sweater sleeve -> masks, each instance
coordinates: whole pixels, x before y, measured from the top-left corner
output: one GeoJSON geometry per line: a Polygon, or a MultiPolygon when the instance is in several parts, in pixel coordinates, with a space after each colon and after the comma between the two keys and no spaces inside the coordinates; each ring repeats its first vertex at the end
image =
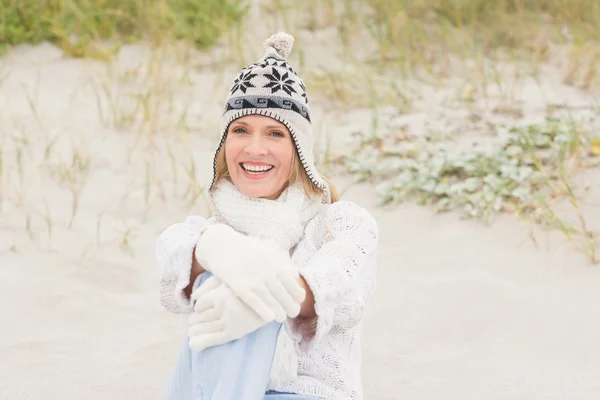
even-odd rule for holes
{"type": "Polygon", "coordinates": [[[160,303],[166,310],[176,313],[188,313],[193,310],[189,300],[184,294],[184,290],[190,282],[190,278],[193,250],[203,231],[215,221],[214,219],[206,219],[199,216],[189,216],[182,222],[172,224],[159,235],[156,243],[155,254],[159,270],[160,303]]]}
{"type": "MultiPolygon", "coordinates": [[[[308,338],[305,331],[301,334],[306,339],[318,339],[330,332],[338,332],[355,326],[362,318],[364,307],[374,288],[376,280],[378,245],[378,227],[376,221],[366,210],[351,202],[341,201],[331,205],[319,230],[324,237],[321,241],[321,245],[316,252],[299,271],[313,292],[317,317],[310,325],[308,338]]],[[[297,331],[305,330],[291,328],[297,331]]]]}

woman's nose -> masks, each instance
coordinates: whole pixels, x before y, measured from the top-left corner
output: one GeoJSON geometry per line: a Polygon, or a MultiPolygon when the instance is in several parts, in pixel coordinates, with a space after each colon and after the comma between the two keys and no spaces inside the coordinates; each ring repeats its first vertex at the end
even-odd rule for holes
{"type": "Polygon", "coordinates": [[[260,135],[252,135],[245,149],[246,153],[251,156],[259,156],[267,154],[267,149],[263,140],[260,135]]]}

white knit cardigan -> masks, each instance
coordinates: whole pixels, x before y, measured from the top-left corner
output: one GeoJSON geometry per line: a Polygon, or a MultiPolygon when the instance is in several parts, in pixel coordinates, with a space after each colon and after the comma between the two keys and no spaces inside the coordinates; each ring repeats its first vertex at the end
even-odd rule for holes
{"type": "MultiPolygon", "coordinates": [[[[297,345],[298,361],[298,376],[296,380],[269,389],[334,400],[359,400],[363,399],[361,377],[362,348],[361,343],[363,309],[376,283],[376,265],[378,250],[378,228],[375,220],[366,210],[351,202],[339,201],[328,206],[306,225],[304,237],[292,252],[292,259],[313,292],[317,317],[316,328],[308,334],[299,321],[288,319],[288,327],[297,341],[303,339],[301,348],[297,345]]],[[[191,215],[184,222],[171,225],[157,239],[156,255],[160,274],[160,302],[168,311],[185,314],[192,313],[192,307],[182,290],[189,285],[193,249],[203,230],[216,220],[191,215]]]]}

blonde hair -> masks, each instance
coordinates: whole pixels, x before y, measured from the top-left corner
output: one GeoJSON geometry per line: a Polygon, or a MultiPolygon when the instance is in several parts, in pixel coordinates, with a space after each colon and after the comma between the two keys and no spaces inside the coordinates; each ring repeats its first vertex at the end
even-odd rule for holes
{"type": "MultiPolygon", "coordinates": [[[[308,197],[315,198],[323,197],[324,191],[313,184],[301,163],[296,151],[294,151],[293,156],[292,163],[288,185],[299,184],[302,189],[308,197]]],[[[229,172],[227,166],[224,148],[225,144],[223,143],[216,157],[216,173],[214,182],[217,182],[220,178],[229,176],[229,172]]],[[[330,194],[331,203],[334,203],[340,200],[339,195],[333,184],[328,178],[323,176],[323,180],[327,183],[330,194]]]]}

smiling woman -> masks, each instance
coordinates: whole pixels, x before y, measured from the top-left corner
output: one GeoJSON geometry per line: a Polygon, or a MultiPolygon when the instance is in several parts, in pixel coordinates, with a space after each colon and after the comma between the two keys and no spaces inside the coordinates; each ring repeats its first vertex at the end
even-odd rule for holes
{"type": "Polygon", "coordinates": [[[294,160],[295,147],[288,129],[281,123],[269,117],[258,115],[248,115],[233,122],[229,127],[224,147],[220,152],[224,154],[227,170],[233,183],[245,196],[265,198],[273,200],[279,197],[290,177],[294,160]]]}
{"type": "Polygon", "coordinates": [[[364,306],[374,287],[378,244],[377,223],[366,210],[351,202],[338,200],[334,187],[317,170],[312,149],[314,141],[306,88],[302,80],[285,59],[292,47],[293,37],[280,32],[265,41],[265,56],[256,63],[243,68],[233,82],[225,107],[220,143],[215,151],[213,177],[208,193],[215,216],[207,220],[195,215],[167,228],[158,239],[156,253],[161,273],[161,304],[171,312],[190,313],[188,335],[182,346],[179,361],[165,393],[165,400],[233,399],[258,400],[306,400],[310,399],[361,400],[361,323],[364,306]]]}

